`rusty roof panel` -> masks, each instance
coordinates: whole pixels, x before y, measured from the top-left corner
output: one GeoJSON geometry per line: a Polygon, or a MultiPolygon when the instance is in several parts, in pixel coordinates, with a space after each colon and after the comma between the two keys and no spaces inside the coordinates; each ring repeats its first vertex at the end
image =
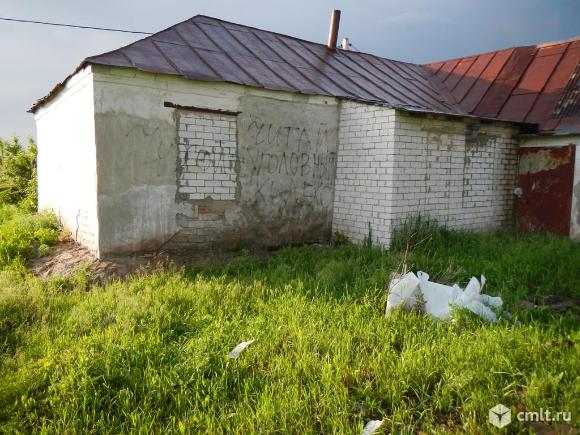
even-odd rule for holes
{"type": "MultiPolygon", "coordinates": [[[[209,39],[205,33],[193,22],[188,21],[169,29],[179,35],[185,43],[195,48],[208,50],[219,51],[219,47],[209,39]]],[[[157,39],[157,33],[150,38],[157,39]]],[[[136,44],[140,42],[141,41],[137,41],[136,44]]]]}
{"type": "MultiPolygon", "coordinates": [[[[328,50],[325,45],[199,15],[114,51],[87,58],[81,65],[92,64],[137,68],[147,72],[179,75],[190,80],[216,80],[276,90],[323,95],[382,104],[403,109],[407,108],[462,116],[466,114],[436,78],[422,66],[382,59],[376,56],[340,50],[328,50]]],[[[42,99],[34,106],[33,111],[46,100],[42,99]]]]}
{"type": "Polygon", "coordinates": [[[547,121],[553,117],[554,108],[557,104],[560,99],[560,92],[545,92],[540,94],[537,100],[527,115],[524,121],[531,123],[539,123],[547,121]]]}
{"type": "Polygon", "coordinates": [[[540,93],[549,79],[562,56],[562,53],[553,55],[540,57],[536,56],[532,61],[521,78],[519,83],[513,91],[512,95],[526,94],[531,92],[534,93],[540,93]]]}
{"type": "Polygon", "coordinates": [[[477,107],[476,112],[485,116],[496,117],[499,113],[504,105],[510,97],[511,93],[533,57],[534,49],[519,49],[514,51],[498,75],[495,79],[493,84],[477,107]]]}
{"type": "Polygon", "coordinates": [[[376,78],[377,82],[380,83],[380,87],[389,95],[387,101],[394,101],[401,105],[407,104],[410,102],[414,102],[411,104],[418,104],[414,100],[404,93],[400,91],[390,78],[382,71],[362,56],[356,56],[347,52],[342,53],[348,60],[357,65],[369,76],[376,78]]]}
{"type": "Polygon", "coordinates": [[[283,62],[285,59],[283,58],[273,50],[257,36],[251,32],[235,29],[237,30],[231,30],[231,35],[244,46],[252,48],[253,55],[263,60],[266,60],[279,62],[283,62]]]}
{"type": "Polygon", "coordinates": [[[149,40],[137,45],[133,45],[122,51],[123,54],[129,58],[132,64],[139,69],[148,70],[154,68],[160,73],[173,74],[178,74],[178,71],[169,63],[164,55],[155,44],[153,40],[149,40]]]}
{"type": "MultiPolygon", "coordinates": [[[[147,72],[178,75],[190,80],[221,81],[269,89],[345,98],[403,109],[460,116],[499,117],[506,120],[528,120],[540,123],[543,130],[557,128],[563,121],[553,115],[555,104],[561,104],[561,96],[580,57],[580,40],[538,46],[520,47],[440,62],[422,66],[352,51],[329,50],[323,45],[276,33],[198,15],[155,34],[113,51],[85,59],[78,69],[90,64],[136,68],[147,72]]],[[[33,107],[33,112],[61,89],[61,84],[33,107]]],[[[568,118],[564,125],[575,125],[568,118]]]]}
{"type": "Polygon", "coordinates": [[[450,89],[452,93],[459,82],[466,74],[469,69],[474,62],[476,58],[467,58],[461,60],[456,66],[451,74],[446,78],[444,82],[448,89],[450,89]]]}
{"type": "Polygon", "coordinates": [[[544,91],[550,91],[561,90],[566,87],[580,59],[580,45],[576,48],[572,48],[571,45],[565,53],[556,69],[553,73],[544,90],[544,91]]]}
{"type": "Polygon", "coordinates": [[[456,101],[460,102],[464,99],[468,92],[478,80],[494,56],[494,53],[480,55],[476,58],[469,69],[458,83],[452,93],[456,100],[456,101]]]}
{"type": "Polygon", "coordinates": [[[224,81],[235,83],[257,86],[259,84],[235,63],[231,58],[231,57],[221,52],[202,50],[197,50],[197,53],[206,61],[209,66],[221,76],[224,81]]]}
{"type": "Polygon", "coordinates": [[[214,81],[222,80],[197,53],[194,49],[187,46],[164,42],[154,42],[166,56],[171,60],[172,64],[178,71],[182,75],[186,77],[195,77],[202,76],[206,77],[205,80],[214,81]]]}
{"type": "Polygon", "coordinates": [[[461,104],[464,109],[469,113],[475,112],[476,108],[493,84],[495,79],[504,66],[510,56],[513,50],[497,52],[481,75],[463,97],[461,104]]]}
{"type": "Polygon", "coordinates": [[[504,119],[520,122],[523,122],[527,114],[532,108],[537,96],[538,95],[534,93],[513,95],[507,100],[498,117],[504,119]]]}
{"type": "Polygon", "coordinates": [[[576,65],[580,62],[580,38],[571,41],[515,48],[478,55],[469,70],[464,71],[461,67],[465,62],[469,62],[474,56],[465,58],[433,63],[425,66],[434,74],[443,79],[444,83],[464,110],[472,115],[496,118],[521,122],[537,123],[541,132],[580,131],[580,115],[565,120],[555,117],[554,110],[560,102],[576,65]],[[475,80],[477,64],[490,55],[493,57],[480,75],[475,80]]]}
{"type": "Polygon", "coordinates": [[[447,78],[453,71],[455,67],[456,67],[460,60],[451,60],[453,61],[446,62],[440,67],[437,73],[437,77],[444,82],[447,78]]]}

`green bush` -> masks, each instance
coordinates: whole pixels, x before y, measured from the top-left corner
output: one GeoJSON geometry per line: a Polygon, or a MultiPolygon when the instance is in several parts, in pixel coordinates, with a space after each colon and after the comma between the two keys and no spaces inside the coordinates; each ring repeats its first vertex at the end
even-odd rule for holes
{"type": "Polygon", "coordinates": [[[0,204],[14,204],[28,211],[32,211],[36,209],[37,201],[37,190],[36,163],[37,149],[35,143],[30,139],[27,147],[23,146],[15,136],[11,141],[5,141],[0,138],[0,204]]]}
{"type": "Polygon", "coordinates": [[[53,215],[47,213],[35,214],[37,206],[36,146],[31,139],[27,147],[22,146],[17,137],[9,141],[0,140],[0,269],[12,268],[21,266],[26,259],[34,255],[46,255],[49,246],[57,242],[60,231],[57,220],[53,215]]]}
{"type": "Polygon", "coordinates": [[[39,249],[39,253],[46,253],[47,247],[54,244],[58,239],[60,231],[56,217],[50,213],[34,214],[29,214],[19,210],[14,206],[0,206],[0,269],[20,264],[24,260],[32,255],[37,247],[46,246],[39,249]]]}

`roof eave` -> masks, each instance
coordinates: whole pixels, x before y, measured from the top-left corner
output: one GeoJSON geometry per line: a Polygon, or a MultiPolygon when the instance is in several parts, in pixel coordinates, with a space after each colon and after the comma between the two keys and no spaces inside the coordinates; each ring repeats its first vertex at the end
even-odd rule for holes
{"type": "Polygon", "coordinates": [[[28,113],[36,114],[37,111],[59,94],[61,90],[65,88],[67,83],[73,76],[86,67],[90,63],[85,60],[83,60],[72,73],[68,75],[65,79],[58,83],[52,88],[48,94],[41,98],[28,109],[27,112],[28,113]]]}

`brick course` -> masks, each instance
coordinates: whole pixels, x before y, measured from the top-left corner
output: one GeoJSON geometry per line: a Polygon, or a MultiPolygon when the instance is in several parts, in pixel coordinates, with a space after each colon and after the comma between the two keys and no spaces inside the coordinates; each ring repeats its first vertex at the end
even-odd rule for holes
{"type": "Polygon", "coordinates": [[[234,200],[236,189],[236,173],[235,169],[237,148],[236,141],[236,121],[235,116],[196,112],[181,112],[178,125],[178,141],[179,163],[181,172],[178,181],[178,193],[190,200],[200,200],[210,197],[215,200],[234,200]]]}
{"type": "Polygon", "coordinates": [[[373,239],[388,245],[389,225],[386,221],[391,214],[391,199],[394,189],[393,182],[394,156],[395,150],[393,141],[395,120],[395,110],[380,107],[349,102],[343,102],[340,112],[339,136],[333,217],[333,231],[340,231],[356,242],[362,242],[368,234],[370,224],[373,234],[373,239]]]}

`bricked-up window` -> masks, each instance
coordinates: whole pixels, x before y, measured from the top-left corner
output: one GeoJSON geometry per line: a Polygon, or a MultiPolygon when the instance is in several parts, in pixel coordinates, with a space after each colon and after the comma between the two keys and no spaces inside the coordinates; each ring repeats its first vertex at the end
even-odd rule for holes
{"type": "Polygon", "coordinates": [[[579,61],[566,87],[563,92],[562,96],[554,111],[554,115],[561,118],[576,117],[580,115],[580,63],[579,61]]]}
{"type": "Polygon", "coordinates": [[[210,197],[215,200],[234,200],[236,189],[236,156],[237,152],[236,135],[236,116],[228,114],[197,111],[189,111],[180,109],[178,125],[179,168],[178,181],[178,191],[182,198],[192,200],[201,200],[210,197]]]}

